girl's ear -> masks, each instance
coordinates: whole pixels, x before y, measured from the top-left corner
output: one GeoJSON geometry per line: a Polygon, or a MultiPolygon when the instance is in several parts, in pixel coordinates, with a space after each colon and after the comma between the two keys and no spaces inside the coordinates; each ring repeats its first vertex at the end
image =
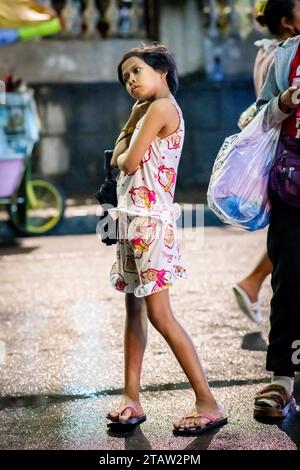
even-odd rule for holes
{"type": "Polygon", "coordinates": [[[292,36],[294,36],[298,34],[297,30],[292,21],[290,21],[287,17],[283,17],[281,20],[280,24],[282,32],[285,32],[292,36]]]}

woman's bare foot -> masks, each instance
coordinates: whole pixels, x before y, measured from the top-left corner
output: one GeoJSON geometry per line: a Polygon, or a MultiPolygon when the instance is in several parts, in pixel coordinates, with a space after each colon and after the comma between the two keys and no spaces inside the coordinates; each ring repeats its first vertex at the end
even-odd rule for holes
{"type": "Polygon", "coordinates": [[[207,424],[211,422],[211,420],[200,415],[208,415],[213,417],[217,419],[221,419],[224,415],[224,410],[223,406],[215,401],[203,401],[198,400],[195,405],[195,406],[191,411],[181,418],[178,422],[174,423],[174,429],[188,429],[198,427],[203,427],[207,424]]]}
{"type": "Polygon", "coordinates": [[[106,417],[114,422],[121,421],[126,421],[131,418],[135,417],[144,416],[144,412],[142,407],[139,401],[132,400],[126,396],[123,396],[119,406],[118,406],[113,410],[108,412],[106,417]],[[128,408],[125,407],[128,406],[128,408]]]}

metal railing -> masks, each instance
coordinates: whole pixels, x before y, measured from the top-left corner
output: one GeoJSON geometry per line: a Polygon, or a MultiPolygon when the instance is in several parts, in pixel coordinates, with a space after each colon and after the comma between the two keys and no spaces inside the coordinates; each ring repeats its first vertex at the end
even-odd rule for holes
{"type": "Polygon", "coordinates": [[[245,47],[249,47],[249,43],[247,44],[248,37],[259,37],[258,32],[253,31],[260,28],[255,19],[254,8],[255,0],[204,0],[203,5],[202,16],[204,23],[204,31],[205,31],[203,44],[204,64],[204,68],[208,76],[215,81],[221,81],[227,76],[239,75],[247,70],[247,61],[244,59],[245,55],[245,47]]]}
{"type": "MultiPolygon", "coordinates": [[[[107,38],[111,37],[138,38],[145,38],[153,27],[151,14],[149,18],[149,6],[153,3],[145,0],[37,0],[40,4],[54,9],[63,23],[64,30],[59,37],[64,38],[107,38]]],[[[223,37],[235,35],[246,36],[255,26],[253,12],[255,0],[195,0],[200,7],[205,27],[210,37],[223,37]]],[[[178,0],[174,3],[174,7],[188,3],[188,0],[178,0]]],[[[164,2],[160,2],[159,9],[163,8],[164,2]]]]}
{"type": "Polygon", "coordinates": [[[254,16],[254,8],[255,0],[205,0],[203,7],[203,16],[208,34],[210,37],[227,36],[237,36],[246,37],[253,28],[256,27],[254,16]]]}

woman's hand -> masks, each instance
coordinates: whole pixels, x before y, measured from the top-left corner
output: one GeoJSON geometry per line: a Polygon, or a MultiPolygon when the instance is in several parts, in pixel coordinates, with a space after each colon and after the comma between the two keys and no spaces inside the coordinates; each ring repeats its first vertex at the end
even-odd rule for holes
{"type": "Polygon", "coordinates": [[[281,94],[279,98],[279,106],[280,110],[286,113],[293,109],[296,109],[300,107],[300,87],[293,85],[286,90],[282,93],[281,94]]]}

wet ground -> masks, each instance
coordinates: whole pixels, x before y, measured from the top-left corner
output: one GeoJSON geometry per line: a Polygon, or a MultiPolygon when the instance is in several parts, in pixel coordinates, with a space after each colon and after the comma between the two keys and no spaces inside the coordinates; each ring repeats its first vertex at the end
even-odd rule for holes
{"type": "MultiPolygon", "coordinates": [[[[22,239],[19,243],[0,246],[0,383],[1,387],[0,408],[0,449],[261,449],[294,450],[300,447],[300,415],[294,413],[279,423],[268,424],[255,421],[252,416],[253,398],[256,390],[270,379],[264,368],[268,325],[268,305],[271,293],[268,279],[262,291],[264,322],[262,332],[242,314],[237,307],[231,289],[232,285],[251,268],[265,246],[265,232],[252,234],[229,228],[206,228],[204,236],[201,230],[186,229],[182,247],[185,264],[189,272],[188,280],[179,281],[171,292],[172,304],[177,316],[191,334],[200,355],[214,393],[224,405],[229,419],[228,425],[197,438],[172,436],[172,423],[190,408],[193,402],[193,395],[185,377],[165,343],[156,331],[150,327],[142,380],[142,403],[149,419],[133,435],[119,437],[109,436],[106,431],[106,413],[119,398],[122,388],[124,297],[109,286],[107,276],[114,257],[114,247],[106,247],[94,235],[35,238],[22,239]]],[[[300,388],[297,382],[296,396],[300,398],[300,388]]]]}

